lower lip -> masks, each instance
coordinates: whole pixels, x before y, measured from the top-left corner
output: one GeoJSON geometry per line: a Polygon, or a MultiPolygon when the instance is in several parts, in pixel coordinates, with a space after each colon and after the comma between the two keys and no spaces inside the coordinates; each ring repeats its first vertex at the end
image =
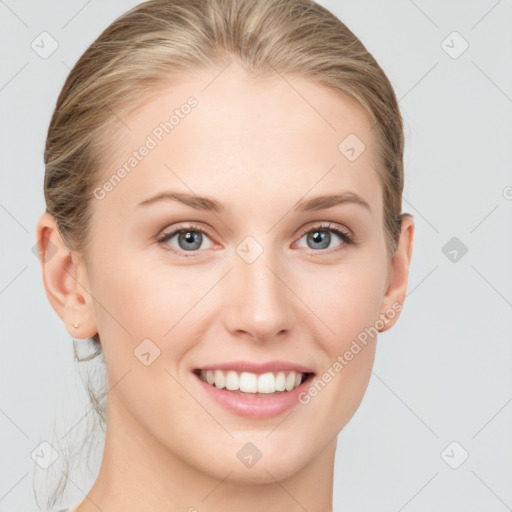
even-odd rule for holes
{"type": "Polygon", "coordinates": [[[297,404],[299,395],[308,388],[314,376],[310,374],[307,379],[296,388],[290,391],[283,391],[278,394],[265,397],[258,397],[244,396],[224,389],[220,389],[207,383],[200,379],[198,375],[194,374],[195,377],[209,396],[219,404],[229,411],[235,414],[251,418],[269,418],[278,416],[297,404]]]}

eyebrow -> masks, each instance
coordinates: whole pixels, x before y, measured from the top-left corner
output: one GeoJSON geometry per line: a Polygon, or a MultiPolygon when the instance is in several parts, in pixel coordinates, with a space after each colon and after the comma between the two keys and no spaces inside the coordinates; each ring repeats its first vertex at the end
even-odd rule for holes
{"type": "Polygon", "coordinates": [[[330,195],[317,196],[307,200],[302,199],[297,202],[294,208],[295,213],[296,212],[315,211],[330,208],[339,204],[350,203],[362,206],[371,212],[370,205],[365,200],[355,193],[346,191],[346,192],[330,195]]]}
{"type": "Polygon", "coordinates": [[[223,204],[213,198],[200,196],[193,194],[168,191],[160,193],[145,200],[138,204],[138,207],[145,206],[161,201],[177,201],[199,210],[206,210],[221,213],[225,212],[225,208],[223,204]]]}
{"type": "MultiPolygon", "coordinates": [[[[213,198],[204,196],[200,196],[193,194],[168,191],[157,194],[147,199],[138,204],[138,207],[143,206],[147,206],[160,201],[177,201],[185,204],[195,209],[201,210],[212,211],[219,214],[226,212],[225,206],[220,202],[213,198]]],[[[294,212],[319,211],[317,210],[327,209],[340,204],[350,203],[362,206],[371,211],[370,205],[358,195],[352,192],[344,192],[336,194],[319,196],[306,200],[302,199],[298,201],[293,208],[294,212]]]]}

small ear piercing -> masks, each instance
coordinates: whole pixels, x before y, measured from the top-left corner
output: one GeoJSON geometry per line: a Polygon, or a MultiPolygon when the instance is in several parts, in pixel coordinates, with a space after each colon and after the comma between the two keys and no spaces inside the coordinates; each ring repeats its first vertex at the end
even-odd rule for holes
{"type": "Polygon", "coordinates": [[[79,323],[74,323],[72,324],[74,328],[78,328],[79,327],[79,323]]]}

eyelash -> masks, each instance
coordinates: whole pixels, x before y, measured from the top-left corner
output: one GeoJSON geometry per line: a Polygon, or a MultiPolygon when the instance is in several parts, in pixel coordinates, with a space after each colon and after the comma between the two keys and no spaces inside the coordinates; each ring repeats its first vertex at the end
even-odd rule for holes
{"type": "MultiPolygon", "coordinates": [[[[164,250],[186,257],[195,257],[198,251],[190,251],[192,254],[188,254],[184,251],[177,250],[165,243],[172,238],[178,233],[182,231],[196,231],[206,235],[211,238],[213,238],[210,232],[203,227],[192,223],[189,223],[184,225],[180,225],[171,231],[162,233],[157,239],[157,240],[164,250]]],[[[308,227],[300,233],[299,238],[300,239],[306,234],[315,231],[328,231],[333,232],[340,237],[344,244],[349,245],[357,245],[355,238],[346,230],[335,224],[328,222],[323,222],[316,225],[308,227]]],[[[315,252],[333,252],[332,249],[323,249],[315,252]]],[[[340,248],[338,248],[333,250],[340,250],[340,248]]]]}

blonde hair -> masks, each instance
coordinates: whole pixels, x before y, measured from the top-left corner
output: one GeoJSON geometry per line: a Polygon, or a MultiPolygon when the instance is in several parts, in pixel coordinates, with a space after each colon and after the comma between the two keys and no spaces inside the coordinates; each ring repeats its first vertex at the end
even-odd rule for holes
{"type": "MultiPolygon", "coordinates": [[[[54,216],[61,234],[70,249],[81,252],[87,262],[87,250],[91,227],[91,208],[94,190],[100,182],[99,168],[108,160],[108,148],[115,130],[123,130],[122,117],[138,106],[162,84],[179,78],[180,74],[199,69],[215,67],[221,69],[234,60],[253,76],[276,72],[299,74],[354,98],[359,102],[372,120],[379,161],[376,166],[382,183],[384,210],[384,232],[389,257],[394,254],[402,220],[401,208],[403,185],[403,154],[404,140],[401,114],[393,88],[382,69],[357,37],[330,11],[310,0],[150,0],[136,6],[118,18],[91,44],[72,69],[61,91],[49,126],[44,157],[46,168],[44,184],[46,211],[54,216]]],[[[103,427],[106,418],[105,405],[88,386],[91,402],[103,427]]],[[[97,353],[101,353],[98,334],[92,338],[97,353]]],[[[56,494],[49,502],[50,509],[58,499],[56,494]]],[[[64,490],[61,484],[58,495],[64,490]]]]}

